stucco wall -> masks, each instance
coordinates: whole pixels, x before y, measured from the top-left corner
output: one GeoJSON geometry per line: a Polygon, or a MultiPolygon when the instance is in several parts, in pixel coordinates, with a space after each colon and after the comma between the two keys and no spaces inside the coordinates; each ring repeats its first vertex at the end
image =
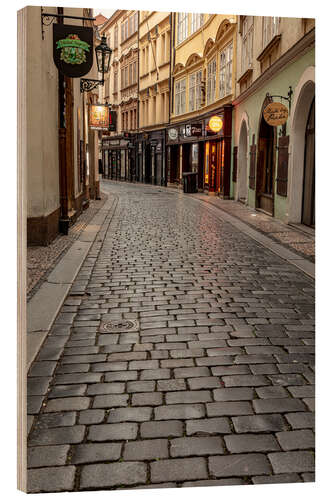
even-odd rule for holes
{"type": "MultiPolygon", "coordinates": [[[[26,96],[27,118],[27,141],[28,145],[27,152],[27,217],[37,217],[50,214],[59,207],[58,133],[58,84],[57,79],[58,73],[53,61],[53,36],[51,27],[45,27],[44,41],[41,35],[41,12],[40,7],[27,7],[27,14],[26,18],[27,24],[27,92],[26,96]]],[[[56,12],[56,8],[50,8],[50,12],[56,12]]]]}
{"type": "MultiPolygon", "coordinates": [[[[235,106],[234,118],[233,127],[234,125],[233,133],[235,145],[238,145],[242,117],[246,112],[249,118],[248,123],[248,131],[249,143],[252,144],[252,135],[255,134],[255,142],[257,145],[258,139],[258,133],[262,106],[267,92],[273,95],[280,95],[287,96],[290,85],[294,90],[307,67],[314,66],[315,56],[315,51],[312,49],[304,55],[300,57],[295,61],[291,63],[272,78],[264,83],[262,87],[255,93],[239,104],[235,106]]],[[[274,213],[275,217],[288,222],[289,212],[288,198],[277,195],[275,190],[274,213]]],[[[248,189],[248,203],[250,207],[255,207],[255,190],[248,189]]],[[[287,136],[291,134],[291,120],[288,118],[286,129],[287,136]]],[[[247,179],[249,174],[249,156],[248,154],[247,169],[247,179]]],[[[277,127],[278,134],[281,127],[277,127]]]]}

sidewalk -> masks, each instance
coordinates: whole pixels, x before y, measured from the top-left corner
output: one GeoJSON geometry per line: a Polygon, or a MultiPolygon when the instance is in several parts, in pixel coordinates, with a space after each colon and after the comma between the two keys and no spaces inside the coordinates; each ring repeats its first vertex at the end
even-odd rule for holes
{"type": "Polygon", "coordinates": [[[232,200],[224,200],[218,197],[212,196],[208,196],[202,193],[199,193],[192,196],[212,205],[217,208],[235,217],[284,247],[296,253],[303,258],[315,263],[315,233],[313,229],[299,225],[299,228],[293,225],[289,225],[282,222],[267,215],[262,212],[254,210],[239,202],[232,200]]]}
{"type": "Polygon", "coordinates": [[[58,235],[50,245],[46,246],[33,246],[27,248],[27,300],[29,301],[39,288],[48,275],[59,261],[64,254],[79,237],[85,228],[96,214],[104,205],[108,197],[105,193],[101,193],[101,200],[91,200],[88,208],[78,217],[76,221],[69,229],[68,235],[58,235]]]}
{"type": "Polygon", "coordinates": [[[57,239],[52,250],[52,245],[44,250],[44,261],[48,266],[40,277],[32,295],[27,304],[27,369],[35,357],[48,334],[53,323],[88,253],[93,246],[95,239],[108,215],[112,212],[117,202],[117,196],[104,194],[102,200],[103,204],[98,207],[94,204],[91,211],[78,221],[73,227],[70,236],[58,237],[63,246],[59,245],[57,239]]]}

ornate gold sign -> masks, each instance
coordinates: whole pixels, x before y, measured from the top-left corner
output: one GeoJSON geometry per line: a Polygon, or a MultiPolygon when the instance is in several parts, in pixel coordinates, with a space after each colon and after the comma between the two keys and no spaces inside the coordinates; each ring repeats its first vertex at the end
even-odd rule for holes
{"type": "Polygon", "coordinates": [[[276,126],[285,124],[288,118],[288,111],[287,107],[283,104],[278,102],[272,102],[267,105],[263,111],[263,115],[265,120],[268,124],[272,126],[276,126]]]}

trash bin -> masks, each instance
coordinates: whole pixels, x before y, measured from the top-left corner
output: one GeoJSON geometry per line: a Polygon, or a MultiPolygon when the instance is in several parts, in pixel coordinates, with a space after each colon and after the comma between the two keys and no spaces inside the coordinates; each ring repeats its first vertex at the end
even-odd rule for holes
{"type": "Polygon", "coordinates": [[[183,175],[183,192],[186,193],[195,193],[198,191],[197,186],[197,173],[195,172],[184,172],[183,175]]]}

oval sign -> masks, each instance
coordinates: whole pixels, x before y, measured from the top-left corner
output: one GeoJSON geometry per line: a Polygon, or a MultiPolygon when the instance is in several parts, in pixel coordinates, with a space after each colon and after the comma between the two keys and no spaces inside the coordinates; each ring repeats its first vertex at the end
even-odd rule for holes
{"type": "Polygon", "coordinates": [[[288,111],[287,107],[283,104],[278,102],[272,102],[266,106],[266,107],[263,111],[263,115],[265,120],[268,124],[272,126],[276,126],[285,124],[288,118],[288,111]]]}
{"type": "Polygon", "coordinates": [[[174,128],[172,128],[168,130],[169,139],[172,140],[176,140],[178,136],[178,130],[174,128]]]}
{"type": "Polygon", "coordinates": [[[208,124],[210,129],[214,132],[218,132],[222,129],[223,123],[222,119],[218,116],[215,116],[211,117],[208,124]]]}

